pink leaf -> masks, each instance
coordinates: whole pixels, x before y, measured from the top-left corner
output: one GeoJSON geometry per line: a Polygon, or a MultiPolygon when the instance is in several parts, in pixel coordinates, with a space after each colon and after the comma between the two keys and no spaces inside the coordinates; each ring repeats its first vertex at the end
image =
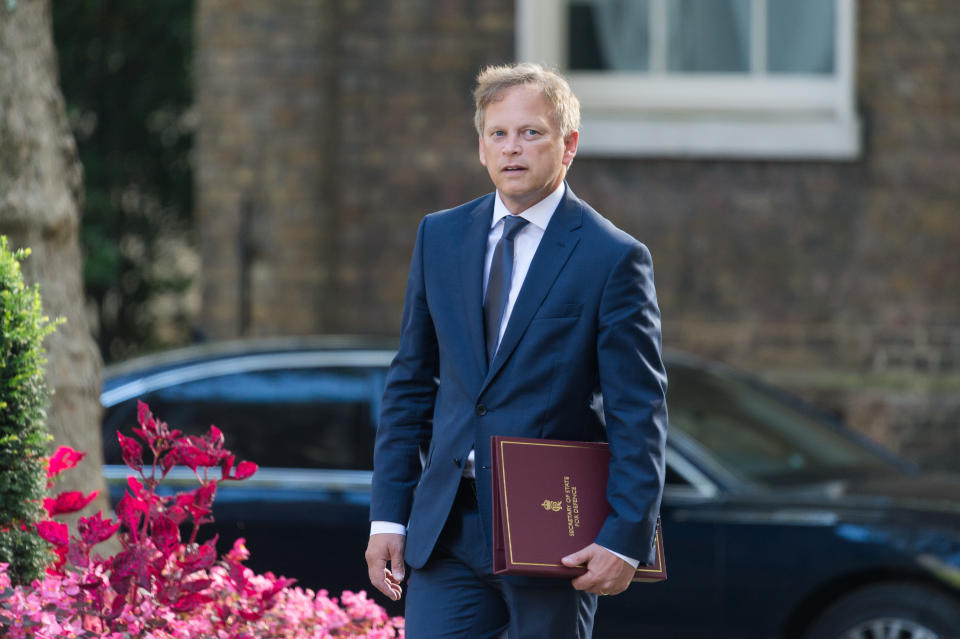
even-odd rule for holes
{"type": "Polygon", "coordinates": [[[214,580],[208,578],[206,579],[197,579],[181,584],[182,591],[183,590],[190,593],[198,593],[210,587],[214,580]]]}
{"type": "Polygon", "coordinates": [[[207,437],[208,441],[216,448],[222,448],[224,441],[224,437],[222,431],[214,425],[210,424],[209,431],[207,437]]]}
{"type": "Polygon", "coordinates": [[[279,577],[272,583],[269,591],[264,594],[264,600],[268,599],[274,596],[285,588],[294,584],[297,580],[293,578],[279,577]]]}
{"type": "Polygon", "coordinates": [[[68,531],[68,526],[65,524],[48,520],[39,522],[36,526],[38,534],[41,538],[59,548],[67,546],[69,542],[68,531]]]}
{"type": "Polygon", "coordinates": [[[258,465],[256,463],[248,461],[243,461],[238,466],[234,479],[239,480],[243,480],[248,478],[255,474],[258,469],[258,465]]]}
{"type": "Polygon", "coordinates": [[[154,543],[164,556],[169,556],[180,543],[180,536],[179,529],[176,522],[170,518],[164,515],[160,515],[151,522],[151,535],[154,543]]]}
{"type": "Polygon", "coordinates": [[[81,568],[86,568],[89,564],[90,560],[89,555],[89,547],[82,543],[81,543],[74,539],[69,545],[69,548],[66,557],[72,565],[81,568]]]}
{"type": "Polygon", "coordinates": [[[183,464],[195,471],[199,467],[215,467],[220,465],[222,459],[226,457],[226,453],[214,450],[202,438],[187,437],[180,440],[175,450],[178,458],[183,464]]]}
{"type": "Polygon", "coordinates": [[[121,445],[122,457],[127,466],[138,471],[143,468],[143,447],[135,440],[125,436],[119,432],[117,434],[120,445],[121,445]]]}
{"type": "Polygon", "coordinates": [[[139,478],[132,476],[127,476],[127,482],[128,486],[133,494],[138,500],[145,501],[148,496],[145,488],[139,478]]]}
{"type": "Polygon", "coordinates": [[[177,449],[175,448],[166,451],[160,458],[160,463],[163,476],[166,476],[167,473],[181,461],[177,449]]]}
{"type": "Polygon", "coordinates": [[[147,404],[139,400],[138,401],[138,423],[142,427],[146,433],[156,436],[157,424],[147,404]]]}
{"type": "Polygon", "coordinates": [[[214,600],[212,596],[197,593],[193,593],[179,599],[170,606],[173,611],[180,612],[188,612],[214,600]]]}
{"type": "Polygon", "coordinates": [[[193,547],[192,551],[188,555],[185,551],[183,558],[175,560],[179,567],[188,573],[208,568],[212,566],[216,561],[216,557],[215,543],[217,536],[201,545],[193,547]]]}
{"type": "Polygon", "coordinates": [[[137,540],[141,518],[148,512],[148,505],[127,492],[121,499],[116,508],[116,513],[120,521],[137,540]]]}
{"type": "Polygon", "coordinates": [[[194,506],[208,511],[212,506],[215,497],[216,489],[216,483],[211,482],[207,484],[202,485],[195,490],[194,506]]]}
{"type": "Polygon", "coordinates": [[[150,567],[150,561],[156,553],[151,547],[145,544],[127,546],[111,560],[111,570],[109,578],[111,586],[117,593],[128,593],[135,584],[142,587],[149,587],[151,574],[150,567]]]}
{"type": "Polygon", "coordinates": [[[60,446],[54,454],[50,458],[46,477],[51,478],[66,470],[73,468],[86,456],[86,452],[80,452],[66,446],[60,446]]]}
{"type": "Polygon", "coordinates": [[[80,491],[69,491],[62,493],[54,498],[48,498],[44,499],[43,505],[50,516],[65,514],[76,512],[84,508],[98,496],[99,492],[97,489],[85,496],[80,491]]]}
{"type": "Polygon", "coordinates": [[[120,523],[110,519],[104,520],[102,516],[102,511],[98,511],[94,516],[80,518],[78,525],[78,531],[84,543],[92,546],[102,542],[108,539],[114,535],[120,527],[120,523]]]}
{"type": "Polygon", "coordinates": [[[249,551],[245,545],[245,539],[241,537],[236,539],[231,550],[225,555],[225,559],[230,562],[239,563],[248,559],[250,555],[249,551]]]}
{"type": "Polygon", "coordinates": [[[233,459],[233,455],[230,455],[228,460],[224,463],[222,477],[225,480],[244,480],[255,474],[258,469],[257,464],[247,461],[240,462],[233,473],[231,474],[233,459]]]}
{"type": "Polygon", "coordinates": [[[221,479],[230,479],[235,459],[235,456],[231,454],[226,456],[223,460],[221,466],[221,479]]]}
{"type": "Polygon", "coordinates": [[[202,485],[192,491],[178,494],[175,499],[175,508],[182,509],[189,513],[198,523],[205,523],[212,520],[206,518],[211,512],[211,507],[215,497],[216,489],[216,482],[212,482],[202,485]]]}
{"type": "Polygon", "coordinates": [[[261,611],[248,610],[241,608],[236,611],[240,617],[247,621],[253,622],[258,620],[262,618],[265,612],[261,611]]]}
{"type": "Polygon", "coordinates": [[[106,621],[112,621],[122,614],[126,606],[126,599],[124,594],[118,594],[113,600],[110,608],[105,617],[106,621]]]}

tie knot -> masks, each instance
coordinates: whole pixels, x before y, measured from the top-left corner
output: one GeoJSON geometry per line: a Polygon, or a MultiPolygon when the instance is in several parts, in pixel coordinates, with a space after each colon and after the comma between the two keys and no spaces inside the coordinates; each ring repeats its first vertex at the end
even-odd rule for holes
{"type": "Polygon", "coordinates": [[[528,222],[528,220],[517,215],[509,215],[504,220],[505,226],[503,236],[507,241],[512,241],[519,232],[528,222]]]}

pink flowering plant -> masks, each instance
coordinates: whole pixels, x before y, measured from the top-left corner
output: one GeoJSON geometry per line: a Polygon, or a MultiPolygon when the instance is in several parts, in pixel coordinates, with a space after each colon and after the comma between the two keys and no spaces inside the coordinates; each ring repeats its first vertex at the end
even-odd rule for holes
{"type": "MultiPolygon", "coordinates": [[[[292,586],[295,580],[266,573],[259,576],[243,564],[250,555],[240,538],[225,555],[218,557],[214,539],[197,543],[199,527],[212,521],[212,505],[220,482],[243,481],[258,470],[253,462],[238,461],[224,446],[223,433],[213,425],[204,436],[187,436],[154,418],[146,404],[140,403],[135,438],[118,434],[124,461],[137,474],[128,478],[128,491],[116,506],[117,520],[103,518],[101,513],[79,519],[76,535],[52,517],[80,510],[96,497],[96,493],[66,492],[43,501],[48,518],[36,524],[36,533],[51,545],[57,559],[43,577],[26,586],[13,586],[5,564],[0,563],[0,635],[13,639],[80,638],[126,639],[134,636],[154,639],[208,637],[219,639],[283,638],[300,639],[366,638],[379,639],[403,637],[403,618],[389,618],[385,611],[363,593],[344,592],[338,601],[323,590],[317,592],[292,586]],[[199,483],[196,489],[167,496],[157,493],[160,482],[178,464],[192,469],[199,483]],[[94,547],[118,534],[122,550],[109,559],[98,554],[94,547]],[[189,530],[186,540],[180,531],[189,530]]],[[[62,446],[48,461],[48,482],[78,463],[85,455],[62,446]]]]}

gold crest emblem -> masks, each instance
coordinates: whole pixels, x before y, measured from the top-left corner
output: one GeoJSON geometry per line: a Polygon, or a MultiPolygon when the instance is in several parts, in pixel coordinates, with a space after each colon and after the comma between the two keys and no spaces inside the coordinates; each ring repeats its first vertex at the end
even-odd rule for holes
{"type": "Polygon", "coordinates": [[[545,511],[550,511],[557,512],[561,510],[561,501],[553,501],[546,499],[541,504],[545,511]]]}

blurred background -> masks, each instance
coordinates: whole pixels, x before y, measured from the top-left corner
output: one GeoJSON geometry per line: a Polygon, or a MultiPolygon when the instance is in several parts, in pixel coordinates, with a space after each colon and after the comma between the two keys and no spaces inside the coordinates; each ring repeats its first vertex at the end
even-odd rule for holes
{"type": "MultiPolygon", "coordinates": [[[[686,0],[395,0],[201,0],[44,2],[5,0],[3,32],[5,150],[32,126],[10,114],[38,112],[20,90],[33,76],[15,71],[33,46],[63,94],[63,109],[82,169],[82,191],[67,136],[51,145],[68,149],[62,183],[79,213],[29,227],[54,207],[7,190],[0,230],[35,248],[30,275],[43,282],[52,314],[76,315],[61,333],[90,331],[105,363],[202,340],[329,333],[396,335],[415,225],[423,215],[485,194],[491,186],[476,156],[471,89],[478,68],[519,58],[543,62],[567,72],[584,105],[581,151],[568,177],[572,190],[649,247],[654,257],[666,346],[733,364],[804,396],[925,468],[960,470],[960,225],[956,222],[960,166],[960,15],[951,2],[931,0],[726,0],[709,3],[686,0]],[[58,294],[81,261],[86,299],[59,302],[58,294]],[[52,266],[64,251],[69,257],[62,272],[52,266]],[[69,251],[74,231],[81,253],[69,251]],[[52,44],[41,38],[52,23],[52,44]]],[[[75,340],[66,359],[50,362],[59,402],[69,402],[72,380],[97,378],[99,366],[75,340]]]]}
{"type": "Polygon", "coordinates": [[[478,159],[471,92],[479,68],[522,58],[564,71],[583,104],[580,150],[567,178],[572,191],[651,248],[666,344],[671,351],[671,426],[663,520],[671,578],[664,586],[611,600],[605,636],[634,636],[637,610],[657,611],[670,636],[704,636],[704,627],[730,628],[733,636],[842,636],[874,624],[863,610],[891,611],[892,628],[911,623],[917,636],[952,635],[960,620],[956,479],[939,471],[960,471],[960,58],[960,11],[945,0],[117,0],[0,0],[0,233],[34,252],[23,264],[27,280],[40,283],[46,313],[68,319],[48,340],[49,426],[55,441],[90,453],[60,487],[104,491],[89,512],[114,504],[126,485],[113,431],[133,425],[136,399],[146,396],[175,427],[215,422],[242,456],[264,464],[247,493],[231,487],[216,512],[222,543],[240,535],[252,540],[254,567],[297,576],[305,585],[363,588],[372,442],[384,374],[399,327],[406,275],[419,219],[484,194],[492,188],[478,159]],[[705,359],[727,363],[799,395],[928,472],[913,474],[766,388],[758,388],[705,359]],[[343,549],[323,562],[302,560],[306,547],[343,549]],[[199,342],[208,344],[177,356],[165,351],[199,342]],[[913,600],[929,602],[919,618],[913,600]]]}

